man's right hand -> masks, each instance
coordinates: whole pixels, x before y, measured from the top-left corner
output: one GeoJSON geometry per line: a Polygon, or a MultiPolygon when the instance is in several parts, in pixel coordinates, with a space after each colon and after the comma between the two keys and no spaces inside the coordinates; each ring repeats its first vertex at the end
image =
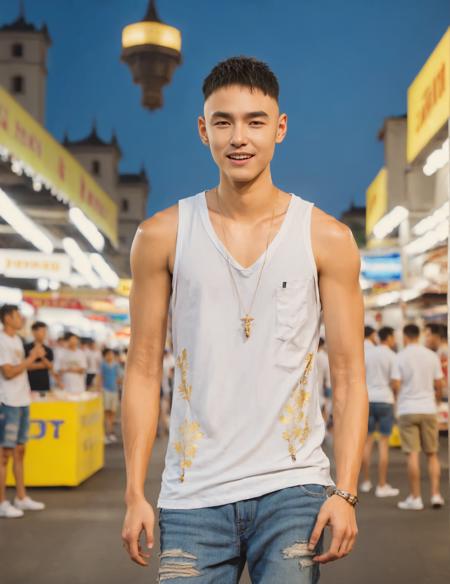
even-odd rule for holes
{"type": "Polygon", "coordinates": [[[32,357],[33,362],[37,360],[38,359],[45,357],[46,353],[45,348],[41,345],[36,345],[31,349],[30,354],[31,359],[32,357]]]}
{"type": "Polygon", "coordinates": [[[143,530],[146,536],[146,546],[149,550],[153,547],[154,543],[153,533],[155,517],[154,512],[150,504],[143,498],[138,501],[128,504],[123,526],[122,531],[122,535],[123,545],[132,560],[140,566],[147,566],[149,562],[145,559],[151,557],[149,553],[143,551],[140,542],[140,536],[143,530]]]}

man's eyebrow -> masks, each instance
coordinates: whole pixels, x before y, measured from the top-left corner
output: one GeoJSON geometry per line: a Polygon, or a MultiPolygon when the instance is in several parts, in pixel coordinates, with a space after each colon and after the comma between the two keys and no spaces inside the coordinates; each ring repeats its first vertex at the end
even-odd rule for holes
{"type": "MultiPolygon", "coordinates": [[[[259,111],[249,112],[244,115],[244,118],[248,119],[252,118],[259,117],[269,118],[269,115],[265,112],[261,110],[262,111],[259,111]]],[[[211,118],[216,118],[233,119],[233,115],[227,112],[219,111],[217,111],[212,114],[211,118]]]]}

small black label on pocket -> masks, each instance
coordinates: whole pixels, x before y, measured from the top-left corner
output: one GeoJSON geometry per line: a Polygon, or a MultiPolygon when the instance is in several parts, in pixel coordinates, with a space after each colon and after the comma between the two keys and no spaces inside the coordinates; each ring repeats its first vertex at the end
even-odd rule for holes
{"type": "Polygon", "coordinates": [[[287,286],[287,282],[285,281],[283,282],[282,283],[282,288],[286,288],[287,286]]]}

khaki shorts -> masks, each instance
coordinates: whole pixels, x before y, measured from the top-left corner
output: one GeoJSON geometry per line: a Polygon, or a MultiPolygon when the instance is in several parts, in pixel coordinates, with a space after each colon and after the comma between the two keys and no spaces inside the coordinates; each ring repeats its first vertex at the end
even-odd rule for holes
{"type": "Polygon", "coordinates": [[[439,438],[437,416],[434,414],[408,414],[399,416],[398,421],[402,449],[405,453],[418,452],[422,450],[428,454],[438,453],[439,447],[439,438]]]}
{"type": "Polygon", "coordinates": [[[104,390],[103,394],[104,410],[109,411],[116,412],[118,408],[119,399],[118,394],[117,392],[108,391],[104,390]]]}

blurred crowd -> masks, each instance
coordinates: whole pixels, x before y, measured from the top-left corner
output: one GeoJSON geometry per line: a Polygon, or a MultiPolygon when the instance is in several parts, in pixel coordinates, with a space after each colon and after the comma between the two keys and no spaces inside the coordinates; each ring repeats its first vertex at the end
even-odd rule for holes
{"type": "MultiPolygon", "coordinates": [[[[399,490],[388,483],[389,445],[400,445],[406,456],[409,491],[405,499],[397,502],[398,509],[420,511],[425,507],[421,492],[420,461],[421,452],[426,456],[430,495],[430,505],[434,508],[441,508],[445,503],[440,491],[439,432],[447,433],[448,413],[448,355],[447,326],[429,322],[421,331],[416,324],[407,324],[400,332],[389,326],[384,326],[377,330],[371,326],[365,326],[364,355],[369,404],[368,432],[361,474],[360,492],[373,493],[380,498],[400,496],[399,490]],[[375,442],[378,446],[378,467],[376,485],[371,480],[371,461],[375,442]]],[[[333,428],[332,403],[332,382],[325,341],[321,338],[317,361],[318,380],[323,414],[331,436],[333,428]]]]}

